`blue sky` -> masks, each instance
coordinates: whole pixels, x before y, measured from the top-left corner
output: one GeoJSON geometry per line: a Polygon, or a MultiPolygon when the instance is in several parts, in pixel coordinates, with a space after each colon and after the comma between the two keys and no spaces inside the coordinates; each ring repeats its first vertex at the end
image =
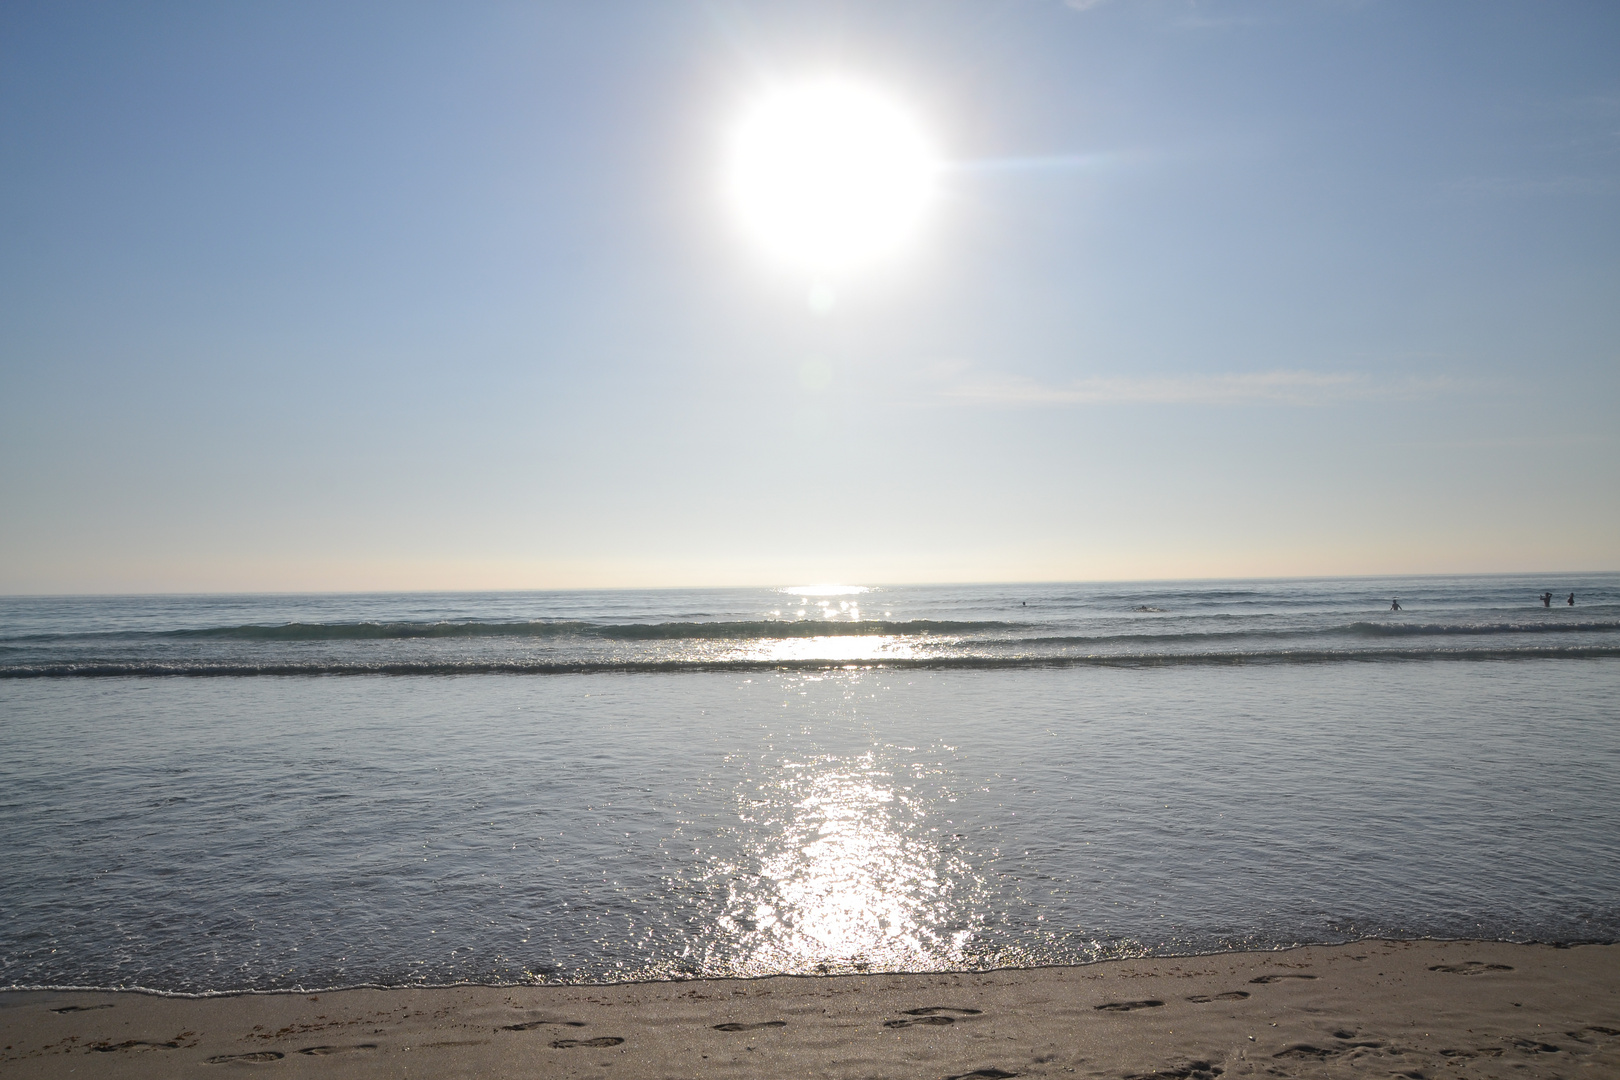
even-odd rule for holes
{"type": "Polygon", "coordinates": [[[1606,3],[1178,1],[930,3],[296,4],[5,4],[0,29],[0,592],[409,589],[1134,578],[1620,569],[1620,8],[1606,3]],[[811,311],[804,276],[768,262],[739,235],[721,192],[724,138],[743,110],[769,88],[831,72],[882,87],[916,114],[949,162],[927,225],[901,258],[837,284],[831,311],[811,311]]]}

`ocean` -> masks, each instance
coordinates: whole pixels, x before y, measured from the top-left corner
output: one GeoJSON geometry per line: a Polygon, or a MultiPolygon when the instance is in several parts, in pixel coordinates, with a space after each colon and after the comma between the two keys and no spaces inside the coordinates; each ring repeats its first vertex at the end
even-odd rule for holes
{"type": "Polygon", "coordinates": [[[0,987],[143,988],[170,993],[478,983],[590,982],[787,973],[976,970],[1392,937],[1614,942],[1620,931],[1620,574],[1492,577],[399,595],[0,598],[0,987]]]}

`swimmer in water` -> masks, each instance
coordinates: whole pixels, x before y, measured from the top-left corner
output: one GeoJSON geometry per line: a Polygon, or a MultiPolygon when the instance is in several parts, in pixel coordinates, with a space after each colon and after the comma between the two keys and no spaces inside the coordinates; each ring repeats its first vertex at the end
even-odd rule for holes
{"type": "Polygon", "coordinates": [[[1569,606],[1575,606],[1575,599],[1573,591],[1571,592],[1568,597],[1567,604],[1569,606]]]}
{"type": "Polygon", "coordinates": [[[1550,603],[1553,595],[1549,592],[1544,592],[1541,597],[1544,607],[1550,607],[1550,603]]]}
{"type": "Polygon", "coordinates": [[[1399,605],[1398,597],[1392,600],[1390,611],[1394,612],[1398,612],[1402,610],[1400,603],[1399,605]]]}

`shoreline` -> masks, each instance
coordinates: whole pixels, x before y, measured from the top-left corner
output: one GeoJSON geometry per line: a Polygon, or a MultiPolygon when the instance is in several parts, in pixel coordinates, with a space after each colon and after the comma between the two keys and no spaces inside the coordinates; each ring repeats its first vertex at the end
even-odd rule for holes
{"type": "Polygon", "coordinates": [[[280,1076],[565,1076],[903,1077],[986,1080],[1016,1076],[1177,1077],[1188,1080],[1245,1075],[1620,1075],[1620,944],[1549,945],[1477,941],[1365,940],[1351,944],[949,973],[799,975],[590,984],[232,992],[187,997],[143,991],[0,990],[0,1068],[18,1077],[210,1075],[245,1071],[280,1076]]]}
{"type": "Polygon", "coordinates": [[[196,1000],[256,996],[338,994],[353,991],[405,992],[410,991],[560,989],[582,989],[673,985],[697,983],[747,983],[773,979],[798,979],[820,981],[836,977],[893,976],[897,977],[970,976],[1092,968],[1103,964],[1142,961],[1186,961],[1235,956],[1281,956],[1307,949],[1338,949],[1364,945],[1447,944],[1529,946],[1561,950],[1591,946],[1620,946],[1620,939],[1525,940],[1427,937],[1401,938],[1372,937],[1340,942],[1308,942],[1265,949],[1225,949],[1206,952],[1162,953],[1140,956],[1109,957],[1077,962],[1057,962],[973,969],[922,971],[835,970],[811,972],[779,972],[755,975],[688,975],[577,982],[468,982],[398,985],[379,983],[357,983],[325,987],[250,988],[229,990],[175,991],[144,987],[107,987],[64,985],[0,986],[0,997],[9,994],[46,994],[139,995],[162,999],[196,1000]]]}

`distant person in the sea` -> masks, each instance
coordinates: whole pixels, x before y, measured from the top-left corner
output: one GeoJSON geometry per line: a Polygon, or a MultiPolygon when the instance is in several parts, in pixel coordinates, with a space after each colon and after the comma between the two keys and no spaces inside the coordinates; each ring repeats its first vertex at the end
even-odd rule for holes
{"type": "Polygon", "coordinates": [[[1398,598],[1394,598],[1392,601],[1390,610],[1393,612],[1398,612],[1402,610],[1401,606],[1399,603],[1398,598]]]}
{"type": "Polygon", "coordinates": [[[1567,604],[1569,606],[1575,606],[1575,597],[1573,592],[1571,592],[1568,597],[1567,604]]]}
{"type": "Polygon", "coordinates": [[[1543,593],[1541,597],[1544,607],[1550,607],[1552,595],[1549,591],[1543,593]]]}

